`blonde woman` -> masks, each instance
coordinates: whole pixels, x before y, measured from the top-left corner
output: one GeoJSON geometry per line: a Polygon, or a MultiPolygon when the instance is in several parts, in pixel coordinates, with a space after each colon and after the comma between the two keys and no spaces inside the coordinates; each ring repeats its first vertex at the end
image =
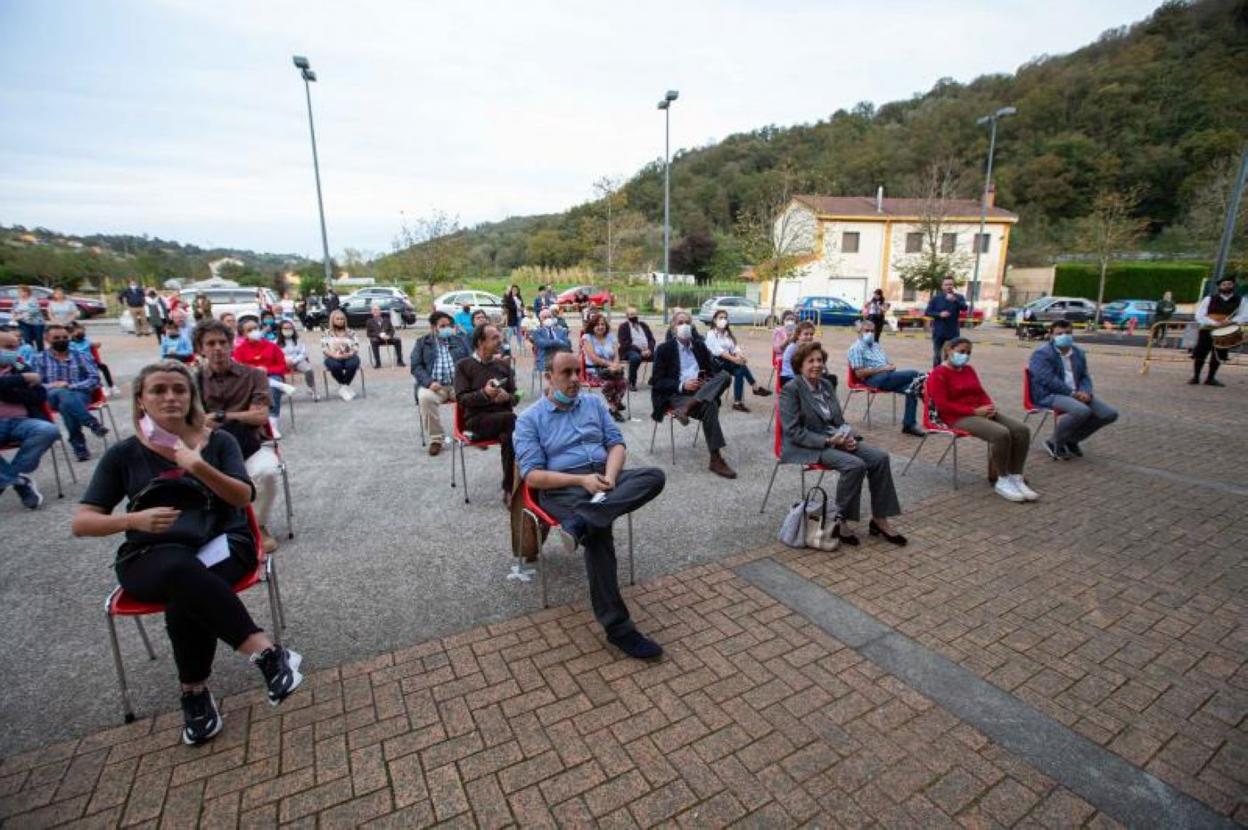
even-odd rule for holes
{"type": "Polygon", "coordinates": [[[339,385],[338,395],[345,401],[349,401],[356,397],[351,385],[360,367],[360,360],[358,356],[359,344],[353,332],[348,328],[346,314],[339,309],[333,309],[328,320],[329,329],[321,342],[325,368],[334,378],[339,385]]]}

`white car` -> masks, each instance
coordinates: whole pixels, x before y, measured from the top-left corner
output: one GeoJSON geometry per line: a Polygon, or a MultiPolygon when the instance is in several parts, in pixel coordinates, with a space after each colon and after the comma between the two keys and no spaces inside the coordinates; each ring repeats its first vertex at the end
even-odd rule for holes
{"type": "Polygon", "coordinates": [[[442,295],[435,300],[434,306],[436,310],[452,315],[460,311],[465,303],[470,304],[472,311],[482,310],[492,317],[502,315],[503,311],[503,303],[502,298],[487,292],[467,290],[449,292],[442,295]]]}
{"type": "Polygon", "coordinates": [[[241,322],[246,316],[258,320],[262,310],[274,310],[273,306],[277,301],[275,293],[270,289],[258,287],[239,286],[229,287],[188,288],[180,291],[180,297],[184,303],[193,308],[195,299],[201,295],[207,296],[212,304],[212,311],[214,318],[219,319],[227,313],[233,314],[237,322],[241,322]]]}
{"type": "Polygon", "coordinates": [[[705,323],[710,324],[715,313],[721,309],[727,312],[730,325],[767,325],[771,316],[769,308],[762,306],[755,302],[746,298],[737,296],[723,296],[708,299],[702,305],[698,315],[700,320],[705,323]]]}

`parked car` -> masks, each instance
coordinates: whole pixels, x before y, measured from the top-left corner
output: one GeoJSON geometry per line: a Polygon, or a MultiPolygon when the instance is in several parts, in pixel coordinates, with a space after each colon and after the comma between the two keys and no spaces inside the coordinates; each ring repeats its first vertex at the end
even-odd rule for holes
{"type": "Polygon", "coordinates": [[[854,326],[861,317],[859,309],[841,298],[828,296],[810,296],[799,298],[795,306],[799,319],[815,321],[820,325],[854,326]]]}
{"type": "Polygon", "coordinates": [[[1066,320],[1071,322],[1086,323],[1093,319],[1095,311],[1095,303],[1089,299],[1070,297],[1042,297],[1019,308],[1006,309],[1001,315],[1006,325],[1013,326],[1017,324],[1019,314],[1024,310],[1030,311],[1028,318],[1031,322],[1049,322],[1057,320],[1066,320]]]}
{"type": "Polygon", "coordinates": [[[219,320],[225,313],[232,313],[240,324],[244,318],[252,318],[258,320],[263,309],[279,313],[280,309],[274,307],[277,302],[274,292],[270,289],[251,286],[237,286],[235,287],[210,287],[182,289],[179,293],[182,300],[187,306],[193,308],[196,298],[201,295],[207,296],[212,305],[213,316],[219,320]]]}
{"type": "Polygon", "coordinates": [[[5,311],[0,311],[0,329],[5,329],[16,326],[16,323],[9,312],[5,311]]]}
{"type": "Polygon", "coordinates": [[[491,316],[497,316],[503,314],[503,306],[502,299],[496,295],[486,292],[470,290],[447,292],[436,299],[434,305],[435,309],[452,315],[461,310],[463,305],[468,302],[473,310],[481,309],[491,316]]]}
{"type": "Polygon", "coordinates": [[[395,294],[358,291],[341,300],[340,308],[346,315],[349,327],[363,327],[371,313],[371,309],[374,304],[381,306],[383,313],[388,314],[394,311],[398,312],[403,324],[410,325],[416,322],[415,309],[405,296],[396,296],[395,294]]]}
{"type": "Polygon", "coordinates": [[[770,309],[744,297],[734,296],[724,296],[707,299],[701,306],[698,317],[703,323],[710,324],[715,313],[721,310],[726,311],[730,325],[769,325],[772,319],[770,309]]]}
{"type": "MultiPolygon", "coordinates": [[[[67,297],[76,304],[79,310],[81,318],[86,319],[104,314],[107,309],[104,303],[93,299],[71,295],[67,297]]],[[[17,298],[18,286],[14,285],[0,286],[0,310],[7,311],[11,310],[17,298]]],[[[52,297],[52,289],[36,285],[30,285],[32,296],[39,301],[41,307],[45,310],[52,297]]]]}
{"type": "Polygon", "coordinates": [[[584,303],[602,308],[616,305],[616,297],[610,291],[590,285],[581,285],[565,290],[556,297],[557,304],[564,310],[572,309],[579,310],[584,303]]]}
{"type": "Polygon", "coordinates": [[[350,296],[354,297],[379,299],[398,299],[406,301],[410,301],[409,297],[403,289],[393,286],[370,286],[363,287],[353,292],[350,296]]]}
{"type": "Polygon", "coordinates": [[[1107,322],[1120,327],[1125,327],[1129,320],[1134,319],[1138,328],[1143,329],[1151,325],[1155,317],[1155,302],[1146,300],[1120,300],[1106,304],[1102,308],[1102,322],[1107,322]]]}

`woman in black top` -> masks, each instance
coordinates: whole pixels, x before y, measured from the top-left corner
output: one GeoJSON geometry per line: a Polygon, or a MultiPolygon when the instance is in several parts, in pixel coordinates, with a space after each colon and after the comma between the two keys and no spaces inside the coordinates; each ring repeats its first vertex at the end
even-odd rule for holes
{"type": "Polygon", "coordinates": [[[231,586],[257,568],[256,549],[245,510],[255,494],[237,442],[225,430],[208,430],[197,387],[186,366],[173,360],[145,366],[134,382],[134,436],[113,445],[101,459],[72,522],[75,536],[108,536],[125,532],[128,538],[119,551],[115,567],[122,589],[142,602],[162,602],[166,608],[166,625],[182,687],[183,739],[186,744],[201,744],[220,732],[223,720],[206,685],[218,638],[257,663],[266,680],[270,702],[277,705],[301,683],[300,655],[275,644],[253,621],[231,586]],[[128,506],[156,480],[180,479],[185,486],[168,485],[181,493],[210,492],[211,518],[199,523],[189,511],[185,523],[177,524],[182,511],[163,505],[111,515],[116,505],[126,498],[128,506]],[[187,542],[201,524],[210,528],[201,541],[187,542]],[[161,534],[172,534],[169,541],[160,541],[161,534]]]}
{"type": "Polygon", "coordinates": [[[885,315],[891,306],[885,299],[882,289],[877,288],[862,309],[862,317],[874,323],[876,342],[880,342],[885,326],[885,315]]]}

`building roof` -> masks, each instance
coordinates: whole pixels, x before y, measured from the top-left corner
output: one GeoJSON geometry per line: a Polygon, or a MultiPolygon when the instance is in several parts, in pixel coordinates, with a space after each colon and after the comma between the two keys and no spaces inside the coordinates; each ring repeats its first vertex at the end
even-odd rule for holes
{"type": "MultiPolygon", "coordinates": [[[[882,201],[882,211],[877,211],[876,198],[872,196],[823,196],[798,194],[793,199],[813,209],[817,214],[880,220],[887,219],[913,219],[922,216],[924,200],[916,198],[901,198],[885,197],[882,201]]],[[[948,208],[947,217],[978,219],[980,213],[980,201],[968,199],[956,199],[947,201],[948,208]]],[[[1018,222],[1018,214],[992,205],[987,212],[988,219],[1009,222],[1018,222]]]]}

